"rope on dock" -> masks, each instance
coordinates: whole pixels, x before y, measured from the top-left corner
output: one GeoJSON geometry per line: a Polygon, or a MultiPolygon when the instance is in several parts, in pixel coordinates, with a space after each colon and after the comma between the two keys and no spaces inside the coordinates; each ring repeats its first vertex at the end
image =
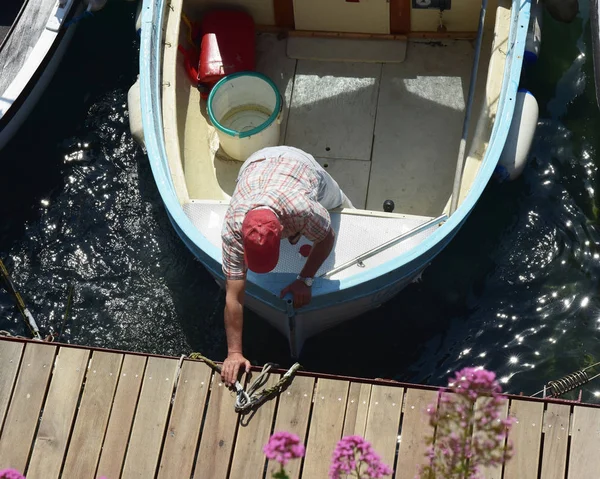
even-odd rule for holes
{"type": "MultiPolygon", "coordinates": [[[[302,366],[298,363],[293,364],[289,370],[282,376],[276,384],[268,388],[263,388],[266,382],[272,368],[276,366],[274,363],[266,363],[261,372],[255,380],[250,383],[246,391],[237,380],[235,384],[236,394],[235,412],[245,414],[259,407],[262,403],[280,393],[287,385],[291,381],[293,376],[302,366]]],[[[221,367],[213,361],[207,358],[200,353],[195,352],[187,356],[191,359],[200,360],[204,362],[221,375],[221,367]]]]}

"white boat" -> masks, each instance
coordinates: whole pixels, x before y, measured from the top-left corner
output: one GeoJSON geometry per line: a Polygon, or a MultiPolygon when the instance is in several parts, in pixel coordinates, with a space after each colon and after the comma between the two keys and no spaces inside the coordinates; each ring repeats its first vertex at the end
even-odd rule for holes
{"type": "Polygon", "coordinates": [[[66,29],[65,24],[73,18],[79,0],[3,0],[0,17],[0,147],[1,150],[17,131],[28,116],[41,96],[55,72],[73,34],[74,26],[66,29]]]}
{"type": "Polygon", "coordinates": [[[255,26],[255,70],[269,78],[280,91],[282,103],[280,142],[310,152],[335,178],[357,208],[334,211],[331,215],[336,234],[334,251],[317,272],[311,304],[295,311],[289,299],[280,299],[280,290],[295,279],[305,260],[298,252],[305,240],[294,246],[282,241],[280,262],[272,274],[247,274],[246,304],[288,338],[292,355],[297,356],[307,338],[381,305],[418,277],[460,229],[492,177],[508,140],[514,115],[530,13],[530,0],[382,1],[289,0],[275,3],[271,0],[144,0],[141,22],[140,77],[130,92],[132,130],[145,145],[157,186],[176,232],[222,287],[225,283],[221,266],[221,226],[241,163],[224,153],[219,138],[197,84],[190,79],[180,47],[189,44],[189,22],[199,21],[210,11],[233,7],[251,15],[255,26]],[[395,211],[384,211],[384,201],[393,200],[395,211]]]}

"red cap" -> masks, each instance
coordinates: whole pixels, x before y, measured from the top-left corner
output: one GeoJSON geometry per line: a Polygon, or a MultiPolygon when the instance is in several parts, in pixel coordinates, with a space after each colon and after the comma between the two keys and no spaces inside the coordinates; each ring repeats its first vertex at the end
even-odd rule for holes
{"type": "Polygon", "coordinates": [[[266,273],[272,271],[276,266],[278,262],[282,227],[276,215],[270,209],[256,209],[248,212],[245,217],[242,227],[242,235],[245,259],[247,265],[250,270],[259,273],[266,273]]]}

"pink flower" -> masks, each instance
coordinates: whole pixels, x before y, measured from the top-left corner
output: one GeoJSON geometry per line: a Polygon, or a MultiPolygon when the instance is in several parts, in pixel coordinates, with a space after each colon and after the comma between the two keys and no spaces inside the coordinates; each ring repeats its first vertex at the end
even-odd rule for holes
{"type": "Polygon", "coordinates": [[[25,479],[25,476],[24,476],[18,471],[14,469],[4,469],[0,470],[0,479],[25,479]]]}
{"type": "Polygon", "coordinates": [[[303,457],[305,453],[305,447],[300,441],[299,437],[289,432],[275,432],[270,438],[268,443],[264,446],[263,450],[267,458],[279,462],[283,468],[291,459],[303,457]]]}
{"type": "Polygon", "coordinates": [[[455,373],[455,377],[449,381],[449,386],[455,393],[467,396],[474,401],[479,395],[486,394],[496,396],[501,392],[500,386],[495,377],[495,373],[479,368],[465,368],[455,373]]]}
{"type": "Polygon", "coordinates": [[[339,441],[333,453],[331,466],[329,475],[330,479],[340,479],[342,474],[356,473],[357,479],[379,479],[385,476],[390,476],[393,472],[388,466],[381,462],[380,458],[372,449],[371,444],[359,436],[346,436],[339,441]],[[362,466],[365,470],[361,470],[362,466]]]}
{"type": "Polygon", "coordinates": [[[450,393],[440,390],[438,405],[429,405],[427,411],[431,424],[436,429],[435,442],[433,437],[428,438],[429,449],[426,454],[429,463],[421,469],[418,477],[425,479],[440,477],[461,477],[467,479],[475,479],[479,477],[479,467],[499,466],[511,457],[512,445],[506,442],[506,436],[513,422],[513,418],[501,419],[501,413],[506,402],[494,373],[480,368],[465,368],[457,373],[449,381],[450,393]]]}

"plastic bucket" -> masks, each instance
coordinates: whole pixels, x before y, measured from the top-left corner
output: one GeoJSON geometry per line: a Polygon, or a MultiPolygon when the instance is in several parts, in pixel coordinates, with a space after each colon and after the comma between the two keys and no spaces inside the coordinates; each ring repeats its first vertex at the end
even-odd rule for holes
{"type": "Polygon", "coordinates": [[[253,153],[262,148],[279,144],[282,103],[280,94],[276,86],[268,77],[256,72],[242,72],[226,76],[213,87],[208,98],[208,111],[210,119],[217,131],[221,148],[231,157],[240,161],[244,161],[253,153]]]}

